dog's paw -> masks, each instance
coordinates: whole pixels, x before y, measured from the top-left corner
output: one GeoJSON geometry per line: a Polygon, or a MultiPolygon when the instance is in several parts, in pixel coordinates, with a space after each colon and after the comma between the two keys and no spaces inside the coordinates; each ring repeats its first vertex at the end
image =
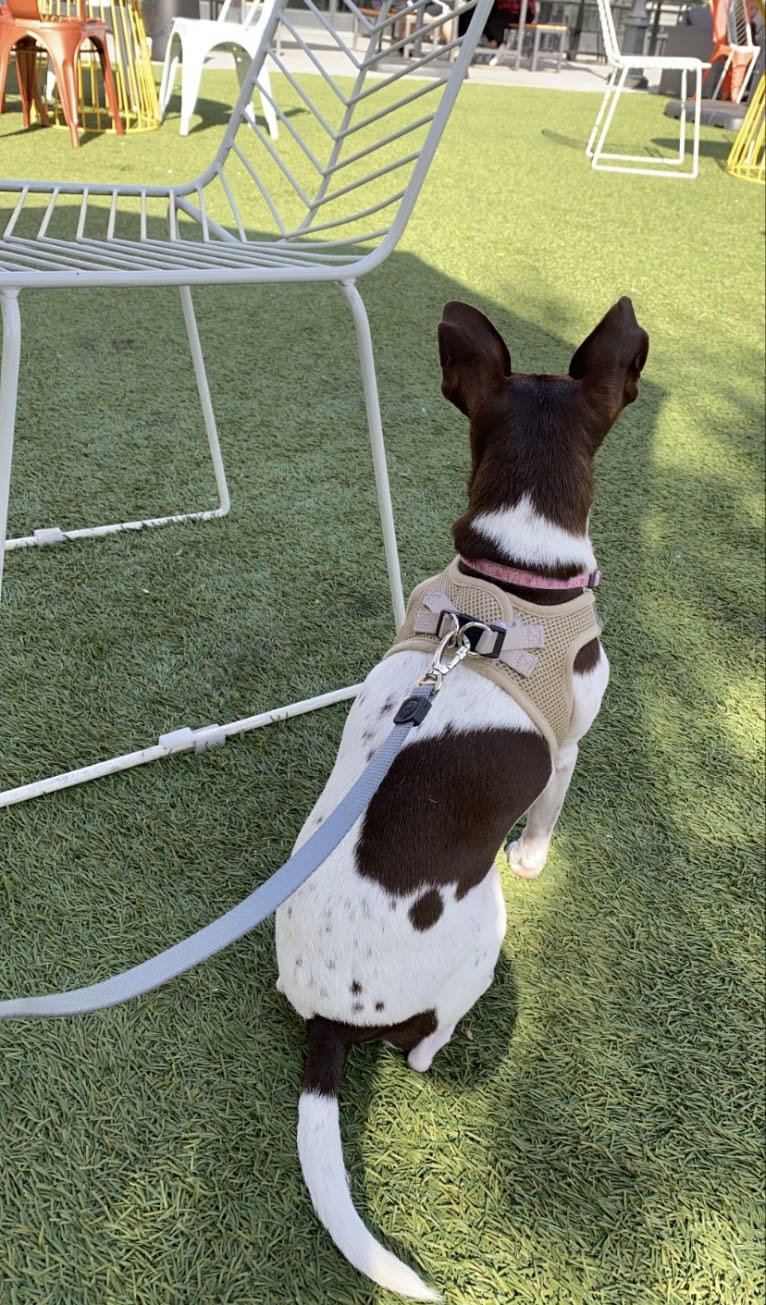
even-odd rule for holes
{"type": "Polygon", "coordinates": [[[547,858],[548,848],[525,845],[523,838],[506,845],[505,850],[508,865],[511,871],[518,876],[529,879],[537,878],[544,868],[547,858]]]}
{"type": "Polygon", "coordinates": [[[431,1065],[434,1057],[434,1053],[424,1048],[424,1043],[419,1043],[408,1055],[407,1059],[409,1067],[418,1072],[423,1073],[427,1072],[431,1065]]]}
{"type": "Polygon", "coordinates": [[[437,1052],[450,1041],[455,1026],[451,1025],[435,1032],[421,1040],[408,1054],[408,1065],[417,1072],[424,1073],[429,1069],[437,1052]]]}
{"type": "Polygon", "coordinates": [[[276,990],[279,994],[284,995],[285,991],[283,982],[280,977],[278,977],[275,984],[276,990]]]}

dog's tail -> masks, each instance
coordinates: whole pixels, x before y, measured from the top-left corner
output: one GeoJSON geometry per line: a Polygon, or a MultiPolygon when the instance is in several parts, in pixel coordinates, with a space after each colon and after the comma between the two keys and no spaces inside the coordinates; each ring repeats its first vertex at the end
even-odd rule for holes
{"type": "Polygon", "coordinates": [[[348,1048],[337,1025],[320,1017],[308,1021],[309,1049],[303,1090],[299,1101],[298,1150],[303,1174],[316,1213],[338,1248],[351,1264],[384,1288],[418,1300],[437,1301],[441,1299],[415,1273],[377,1242],[361,1220],[352,1203],[342,1152],[339,1119],[338,1093],[348,1048]]]}

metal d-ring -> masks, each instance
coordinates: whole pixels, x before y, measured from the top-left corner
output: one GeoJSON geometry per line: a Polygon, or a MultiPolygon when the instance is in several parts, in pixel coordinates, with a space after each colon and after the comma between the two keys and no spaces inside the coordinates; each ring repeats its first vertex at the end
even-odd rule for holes
{"type": "Polygon", "coordinates": [[[422,685],[430,685],[434,694],[440,689],[443,678],[469,655],[476,655],[465,635],[465,631],[473,628],[487,631],[488,627],[479,620],[461,624],[455,612],[445,613],[452,622],[452,626],[437,646],[430,666],[418,683],[422,685]],[[452,645],[455,650],[449,660],[444,660],[446,651],[452,645]]]}

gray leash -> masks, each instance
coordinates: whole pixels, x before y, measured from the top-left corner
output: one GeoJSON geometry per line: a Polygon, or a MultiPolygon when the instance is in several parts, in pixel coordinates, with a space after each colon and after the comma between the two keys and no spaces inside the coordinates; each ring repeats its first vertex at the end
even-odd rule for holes
{"type": "Polygon", "coordinates": [[[458,643],[458,631],[453,629],[438,647],[431,666],[399,708],[390,734],[333,812],[293,856],[264,883],[240,903],[208,925],[158,955],[100,983],[66,992],[0,1001],[0,1019],[20,1019],[74,1015],[91,1012],[120,1004],[154,989],[224,949],[266,919],[320,867],[366,809],[402,747],[411,729],[422,722],[445,674],[470,652],[467,642],[458,643]],[[453,658],[445,664],[441,656],[450,641],[457,645],[453,658]]]}

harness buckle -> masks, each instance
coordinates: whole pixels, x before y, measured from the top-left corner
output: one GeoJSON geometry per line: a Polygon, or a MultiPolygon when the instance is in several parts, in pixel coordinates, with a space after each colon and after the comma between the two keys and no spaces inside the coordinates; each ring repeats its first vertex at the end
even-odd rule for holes
{"type": "Polygon", "coordinates": [[[429,668],[417,683],[421,686],[430,686],[432,696],[439,692],[444,676],[469,656],[479,656],[497,659],[502,649],[506,633],[505,625],[488,625],[467,615],[447,610],[439,614],[436,634],[440,636],[445,616],[450,627],[440,640],[429,668]],[[495,634],[493,647],[485,652],[479,650],[480,641],[488,633],[495,634]]]}
{"type": "Polygon", "coordinates": [[[458,621],[458,629],[460,636],[468,641],[470,652],[492,660],[497,660],[502,650],[507,628],[504,623],[488,624],[480,621],[466,613],[445,610],[440,612],[438,617],[436,632],[437,637],[441,636],[445,617],[458,621]],[[492,646],[486,649],[478,649],[483,637],[489,633],[495,636],[492,646]]]}

